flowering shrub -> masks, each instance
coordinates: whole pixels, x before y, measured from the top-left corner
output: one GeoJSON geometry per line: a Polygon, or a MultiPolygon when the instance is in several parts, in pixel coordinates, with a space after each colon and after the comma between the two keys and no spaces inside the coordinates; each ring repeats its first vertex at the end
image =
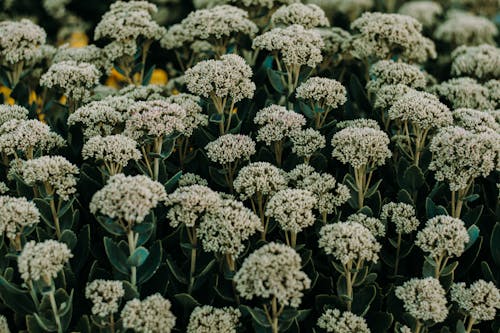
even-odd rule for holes
{"type": "Polygon", "coordinates": [[[16,332],[149,333],[329,332],[338,333],[447,333],[500,332],[500,61],[497,0],[400,1],[348,0],[139,0],[125,1],[80,0],[4,1],[0,13],[0,333],[16,332]]]}

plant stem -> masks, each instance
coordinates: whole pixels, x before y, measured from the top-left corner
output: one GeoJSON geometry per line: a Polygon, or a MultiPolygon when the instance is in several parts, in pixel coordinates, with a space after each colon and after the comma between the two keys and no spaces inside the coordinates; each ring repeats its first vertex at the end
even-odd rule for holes
{"type": "Polygon", "coordinates": [[[297,235],[297,233],[293,231],[292,230],[290,234],[291,242],[291,247],[294,248],[296,247],[297,235]]]}
{"type": "Polygon", "coordinates": [[[278,333],[278,318],[277,301],[275,296],[273,296],[271,304],[272,314],[272,323],[271,321],[272,329],[273,333],[278,333]]]}
{"type": "Polygon", "coordinates": [[[475,324],[475,319],[471,316],[470,315],[468,322],[466,330],[466,333],[470,333],[472,330],[473,325],[475,324]]]}
{"type": "Polygon", "coordinates": [[[344,269],[346,280],[347,297],[350,299],[347,302],[347,307],[348,311],[351,311],[352,304],[353,286],[353,281],[351,273],[352,267],[352,261],[350,261],[346,264],[348,265],[344,265],[344,269]]]}
{"type": "Polygon", "coordinates": [[[195,276],[194,278],[196,268],[197,246],[197,241],[196,230],[193,226],[190,231],[188,227],[187,231],[190,235],[189,239],[190,237],[192,247],[191,248],[190,269],[190,277],[188,289],[188,293],[191,295],[194,284],[195,276]]]}
{"type": "Polygon", "coordinates": [[[399,231],[398,235],[397,242],[396,254],[394,270],[394,276],[396,276],[398,272],[399,261],[400,249],[402,239],[402,235],[399,231]]]}
{"type": "Polygon", "coordinates": [[[417,320],[415,329],[415,333],[420,333],[420,332],[422,328],[422,323],[418,320],[417,320]]]}
{"type": "Polygon", "coordinates": [[[61,323],[55,298],[54,292],[53,288],[49,293],[49,297],[51,306],[54,316],[55,322],[56,320],[57,332],[59,333],[63,333],[63,329],[61,323]]]}
{"type": "MultiPolygon", "coordinates": [[[[128,243],[129,249],[129,254],[131,255],[135,252],[137,241],[135,234],[132,230],[129,230],[127,234],[128,243]]],[[[137,274],[137,269],[134,265],[131,268],[131,275],[130,280],[131,278],[131,283],[134,287],[136,286],[137,274]]]]}
{"type": "MultiPolygon", "coordinates": [[[[153,180],[157,181],[159,176],[159,165],[160,159],[159,157],[155,157],[153,163],[154,163],[153,168],[153,180]]],[[[156,138],[154,142],[154,152],[157,154],[161,154],[162,147],[163,143],[163,136],[159,136],[161,137],[156,138]]]]}

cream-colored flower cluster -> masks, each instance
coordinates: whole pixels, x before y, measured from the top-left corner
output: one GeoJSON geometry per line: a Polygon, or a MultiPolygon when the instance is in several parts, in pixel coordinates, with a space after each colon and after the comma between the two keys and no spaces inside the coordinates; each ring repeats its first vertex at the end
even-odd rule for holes
{"type": "Polygon", "coordinates": [[[498,34],[498,30],[495,24],[485,17],[477,16],[464,12],[454,12],[450,15],[448,15],[448,19],[438,26],[434,33],[434,38],[441,41],[457,46],[462,45],[469,45],[471,46],[483,44],[490,44],[495,45],[494,37],[498,34]]]}
{"type": "Polygon", "coordinates": [[[369,72],[371,79],[367,84],[367,88],[369,92],[377,93],[383,86],[389,85],[402,84],[415,89],[425,88],[426,84],[426,77],[423,71],[417,66],[401,62],[397,62],[390,60],[382,60],[377,62],[372,66],[370,68],[369,72]]]}
{"type": "Polygon", "coordinates": [[[360,128],[365,127],[380,130],[380,127],[376,120],[371,119],[367,118],[357,118],[357,119],[341,121],[336,124],[336,128],[340,130],[347,128],[360,128]]]}
{"type": "Polygon", "coordinates": [[[330,25],[329,21],[324,12],[319,6],[312,4],[293,3],[289,5],[280,7],[271,17],[271,23],[276,26],[279,25],[284,25],[286,26],[296,24],[300,25],[307,29],[319,27],[326,27],[330,25]]]}
{"type": "Polygon", "coordinates": [[[135,299],[128,301],[121,312],[122,324],[124,328],[133,330],[134,332],[141,333],[148,333],[155,332],[170,333],[174,327],[176,319],[171,310],[171,305],[170,301],[164,298],[158,293],[157,293],[147,297],[143,300],[135,299]]]}
{"type": "Polygon", "coordinates": [[[431,92],[435,93],[448,102],[453,109],[462,108],[469,108],[483,110],[494,110],[497,105],[490,100],[490,92],[488,87],[481,85],[474,79],[467,77],[462,77],[460,78],[456,78],[450,79],[432,87],[431,92]]]}
{"type": "Polygon", "coordinates": [[[388,59],[393,56],[401,57],[404,61],[421,63],[426,61],[429,58],[436,58],[436,52],[434,44],[430,39],[423,36],[421,32],[422,28],[422,24],[412,17],[398,14],[391,14],[376,12],[367,12],[350,24],[352,29],[360,32],[354,36],[353,47],[355,56],[361,58],[388,59]]]}
{"type": "MultiPolygon", "coordinates": [[[[78,175],[79,171],[78,167],[70,162],[65,158],[61,156],[44,156],[24,162],[23,163],[20,170],[22,179],[29,185],[33,186],[41,184],[48,184],[53,190],[62,200],[67,201],[70,197],[76,193],[76,188],[77,180],[76,175],[78,175]]],[[[47,191],[47,186],[44,187],[47,191]]]]}
{"type": "Polygon", "coordinates": [[[495,79],[500,78],[500,49],[492,45],[484,44],[477,46],[469,46],[463,45],[454,50],[451,55],[453,60],[451,70],[451,74],[455,76],[467,76],[476,78],[480,80],[495,79]]]}
{"type": "Polygon", "coordinates": [[[432,1],[427,1],[412,1],[404,3],[399,9],[397,13],[410,16],[416,19],[426,28],[432,28],[438,22],[439,16],[443,13],[443,9],[440,3],[432,1]]]}
{"type": "Polygon", "coordinates": [[[335,208],[340,206],[347,201],[351,197],[349,189],[345,185],[338,183],[334,177],[327,173],[322,173],[316,172],[312,166],[305,164],[301,164],[297,166],[287,174],[287,178],[294,187],[310,191],[314,194],[317,200],[316,201],[315,207],[322,215],[327,214],[332,214],[335,210],[335,208]]]}
{"type": "Polygon", "coordinates": [[[378,110],[386,110],[390,108],[396,101],[410,91],[412,88],[404,84],[387,84],[383,85],[377,90],[374,104],[374,108],[378,110]]]}
{"type": "Polygon", "coordinates": [[[29,201],[23,197],[18,198],[7,196],[0,196],[0,233],[6,235],[9,239],[13,240],[16,238],[17,234],[22,232],[24,228],[29,228],[39,223],[40,219],[40,213],[34,203],[29,201]]]}
{"type": "Polygon", "coordinates": [[[331,255],[338,261],[345,265],[352,261],[360,261],[358,262],[369,261],[375,263],[379,260],[378,254],[381,247],[370,230],[364,226],[356,222],[340,222],[323,226],[320,231],[319,247],[323,249],[327,255],[331,255]]]}
{"type": "Polygon", "coordinates": [[[449,256],[459,257],[465,251],[465,246],[469,241],[469,235],[462,220],[445,215],[440,215],[428,220],[424,228],[418,232],[415,243],[419,247],[425,252],[430,254],[433,257],[438,257],[445,253],[449,256]]]}
{"type": "Polygon", "coordinates": [[[7,122],[7,121],[14,120],[27,120],[28,118],[28,114],[29,112],[25,107],[17,105],[13,105],[1,104],[0,107],[0,126],[7,122]]]}
{"type": "Polygon", "coordinates": [[[492,130],[500,133],[500,124],[491,113],[486,112],[472,109],[461,108],[453,111],[454,124],[463,128],[469,131],[476,132],[487,132],[492,130]]]}
{"type": "Polygon", "coordinates": [[[171,227],[176,228],[179,224],[183,224],[188,227],[193,227],[199,224],[200,220],[208,211],[217,209],[217,208],[221,203],[221,199],[218,193],[203,185],[193,184],[195,185],[181,186],[172,193],[168,195],[166,202],[166,206],[170,207],[167,216],[171,227]]]}
{"type": "Polygon", "coordinates": [[[292,131],[290,134],[290,139],[293,145],[292,148],[292,152],[298,156],[303,158],[309,160],[313,154],[326,146],[326,138],[318,131],[312,128],[306,128],[308,129],[292,131]]]}
{"type": "Polygon", "coordinates": [[[221,60],[208,60],[199,62],[193,67],[187,70],[185,73],[186,86],[192,93],[209,99],[213,95],[219,98],[229,98],[234,104],[246,98],[252,98],[256,88],[254,83],[250,80],[253,74],[251,68],[242,57],[234,54],[229,54],[221,57],[221,60]]]}
{"type": "Polygon", "coordinates": [[[249,160],[252,155],[256,153],[255,147],[256,147],[255,143],[250,136],[239,134],[225,134],[212,141],[205,146],[208,158],[213,162],[215,162],[224,165],[235,162],[239,160],[249,160]]]}
{"type": "Polygon", "coordinates": [[[254,162],[242,168],[233,183],[235,191],[240,194],[240,198],[243,200],[251,198],[258,193],[265,196],[272,195],[280,190],[285,189],[287,185],[287,181],[280,169],[267,162],[254,162]]]}
{"type": "Polygon", "coordinates": [[[18,258],[18,268],[22,278],[26,282],[43,280],[46,285],[49,284],[52,278],[56,278],[59,273],[73,256],[66,244],[53,240],[47,240],[39,243],[32,241],[27,242],[24,247],[18,258]]]}
{"type": "Polygon", "coordinates": [[[366,228],[377,238],[385,236],[386,232],[386,227],[384,223],[379,219],[374,217],[370,217],[362,213],[351,214],[347,219],[346,222],[354,222],[358,223],[362,225],[366,228]]]}
{"type": "Polygon", "coordinates": [[[183,173],[180,178],[178,184],[179,187],[183,187],[193,185],[197,185],[208,186],[208,181],[200,176],[196,174],[187,172],[189,173],[183,173]]]}
{"type": "Polygon", "coordinates": [[[244,206],[241,202],[231,199],[221,200],[220,204],[208,208],[202,219],[197,231],[202,242],[203,249],[208,252],[212,252],[220,254],[229,255],[235,260],[241,254],[245,247],[244,242],[257,231],[262,231],[263,229],[260,219],[249,209],[244,206]]]}
{"type": "Polygon", "coordinates": [[[439,181],[445,181],[449,184],[450,190],[454,191],[467,188],[471,181],[480,176],[487,177],[491,171],[500,169],[499,155],[500,153],[500,145],[499,134],[493,131],[477,133],[472,132],[460,127],[453,126],[441,129],[434,137],[431,142],[430,151],[434,154],[428,169],[435,171],[435,178],[439,181]]]}
{"type": "Polygon", "coordinates": [[[254,38],[253,43],[253,49],[266,50],[272,53],[279,53],[281,61],[288,67],[297,66],[302,66],[306,65],[313,68],[323,60],[322,51],[324,44],[320,34],[316,30],[306,29],[300,25],[295,24],[284,28],[275,28],[260,35],[254,38]]]}
{"type": "Polygon", "coordinates": [[[4,315],[0,315],[0,332],[5,333],[9,333],[12,331],[10,331],[6,317],[4,315]]]}
{"type": "Polygon", "coordinates": [[[122,88],[117,92],[117,96],[122,96],[126,98],[130,99],[134,101],[141,101],[162,100],[167,99],[163,96],[165,92],[165,87],[161,85],[155,84],[150,84],[145,86],[141,86],[129,85],[122,88]]]}
{"type": "Polygon", "coordinates": [[[275,297],[279,303],[284,306],[290,306],[296,308],[300,305],[304,290],[310,287],[311,281],[308,277],[301,269],[301,257],[294,249],[285,245],[272,242],[259,248],[247,257],[234,277],[236,288],[241,297],[250,300],[256,297],[267,299],[275,297]]]}
{"type": "Polygon", "coordinates": [[[329,333],[369,333],[371,332],[364,318],[356,315],[349,311],[341,312],[337,309],[327,309],[319,318],[317,322],[318,327],[323,329],[329,333]]]}
{"type": "Polygon", "coordinates": [[[169,96],[166,100],[167,102],[180,105],[185,111],[186,115],[183,119],[184,128],[181,132],[184,136],[189,137],[193,134],[194,130],[199,127],[208,125],[208,116],[202,113],[204,111],[200,105],[201,101],[200,97],[185,93],[179,93],[181,94],[169,96]]]}
{"type": "Polygon", "coordinates": [[[58,48],[56,54],[54,55],[53,62],[56,63],[64,61],[74,61],[78,63],[88,63],[93,64],[96,68],[104,73],[111,68],[111,64],[104,53],[103,50],[94,45],[89,45],[82,47],[78,48],[70,47],[69,44],[64,44],[58,48]]]}
{"type": "Polygon", "coordinates": [[[313,193],[309,190],[297,189],[285,189],[277,192],[271,197],[266,206],[265,216],[274,218],[284,231],[289,231],[297,233],[308,227],[313,225],[315,221],[315,217],[312,211],[316,204],[316,199],[313,193]]]}
{"type": "Polygon", "coordinates": [[[327,59],[327,56],[336,57],[340,56],[344,57],[348,57],[350,56],[349,52],[351,44],[352,38],[351,34],[349,32],[338,27],[330,27],[328,28],[320,28],[316,30],[320,35],[324,43],[323,54],[327,59]]]}
{"type": "Polygon", "coordinates": [[[418,320],[427,321],[431,321],[435,323],[443,322],[446,318],[448,314],[447,301],[445,296],[446,292],[437,279],[431,277],[420,279],[414,278],[397,287],[395,290],[396,297],[403,301],[404,309],[413,317],[418,320]]]}
{"type": "Polygon", "coordinates": [[[187,333],[213,333],[217,332],[236,333],[240,322],[241,312],[237,309],[230,307],[218,308],[208,305],[198,306],[192,311],[187,328],[187,333]]]}
{"type": "Polygon", "coordinates": [[[386,133],[380,130],[367,127],[348,127],[334,134],[331,143],[333,147],[332,156],[345,164],[349,164],[356,169],[364,166],[375,165],[379,166],[385,164],[386,160],[392,156],[392,154],[388,147],[390,141],[386,133]]]}
{"type": "Polygon", "coordinates": [[[123,174],[118,174],[111,177],[103,188],[94,194],[89,206],[90,210],[93,214],[100,214],[120,221],[124,221],[131,225],[138,223],[142,223],[151,210],[157,206],[160,202],[164,202],[167,196],[163,185],[143,175],[131,176],[126,176],[123,174]]]}
{"type": "Polygon", "coordinates": [[[396,228],[396,232],[402,234],[409,234],[416,230],[420,223],[416,216],[416,212],[413,206],[405,203],[399,203],[391,202],[382,206],[382,210],[379,218],[387,223],[390,222],[394,224],[396,228]]]}
{"type": "Polygon", "coordinates": [[[270,145],[275,142],[283,140],[293,132],[300,129],[305,125],[306,121],[305,117],[302,115],[293,111],[287,110],[285,107],[277,105],[271,105],[264,108],[257,112],[254,118],[254,123],[260,126],[257,135],[257,141],[262,141],[266,143],[266,145],[270,145]]]}
{"type": "Polygon", "coordinates": [[[22,62],[28,64],[32,63],[38,59],[41,55],[41,46],[45,44],[46,34],[43,28],[35,24],[29,19],[23,19],[19,21],[4,21],[0,22],[0,61],[11,65],[22,62]]]}
{"type": "Polygon", "coordinates": [[[461,310],[472,317],[476,322],[494,320],[496,315],[497,309],[500,309],[500,292],[493,282],[489,282],[482,280],[478,280],[473,283],[467,288],[465,283],[454,283],[451,287],[451,300],[457,303],[461,310]]]}
{"type": "Polygon", "coordinates": [[[85,291],[85,297],[91,301],[93,305],[91,310],[93,315],[104,318],[118,312],[120,302],[125,293],[122,282],[121,281],[97,279],[87,284],[85,291]]]}
{"type": "Polygon", "coordinates": [[[230,3],[234,3],[245,7],[261,7],[270,9],[277,6],[281,4],[288,5],[290,4],[299,2],[301,0],[223,0],[230,3]]]}
{"type": "Polygon", "coordinates": [[[97,136],[91,137],[83,146],[81,154],[84,159],[93,159],[97,161],[101,161],[106,164],[110,163],[119,165],[124,167],[132,160],[138,161],[141,157],[141,153],[137,148],[137,142],[129,137],[119,134],[117,135],[112,135],[103,137],[97,136]]]}
{"type": "Polygon", "coordinates": [[[4,123],[0,127],[0,151],[8,155],[12,155],[20,157],[18,152],[22,152],[28,158],[33,158],[33,154],[37,151],[44,153],[49,151],[52,149],[61,147],[65,145],[65,140],[60,136],[54,132],[52,132],[49,126],[37,120],[18,120],[14,119],[4,123]]]}
{"type": "Polygon", "coordinates": [[[323,108],[328,107],[334,109],[345,104],[347,100],[347,96],[346,88],[341,83],[336,80],[327,78],[317,77],[311,77],[297,88],[296,93],[297,98],[311,101],[323,108]]]}

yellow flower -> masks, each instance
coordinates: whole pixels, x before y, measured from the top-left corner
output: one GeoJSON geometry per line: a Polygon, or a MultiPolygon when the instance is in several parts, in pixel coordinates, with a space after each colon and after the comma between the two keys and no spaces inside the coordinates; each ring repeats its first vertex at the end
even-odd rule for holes
{"type": "Polygon", "coordinates": [[[11,97],[10,96],[12,90],[5,86],[1,85],[0,86],[0,95],[1,93],[4,97],[4,104],[14,105],[15,104],[15,100],[11,97]]]}
{"type": "Polygon", "coordinates": [[[67,42],[69,43],[70,47],[77,48],[83,47],[88,45],[89,39],[85,32],[81,31],[75,31],[69,37],[67,42]]]}
{"type": "Polygon", "coordinates": [[[155,69],[152,74],[150,82],[150,84],[163,85],[167,84],[168,80],[168,77],[167,72],[161,69],[155,69]]]}

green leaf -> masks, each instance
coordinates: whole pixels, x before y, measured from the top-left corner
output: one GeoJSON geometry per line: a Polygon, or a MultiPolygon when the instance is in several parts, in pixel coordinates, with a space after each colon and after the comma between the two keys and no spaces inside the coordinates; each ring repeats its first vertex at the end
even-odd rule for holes
{"type": "Polygon", "coordinates": [[[459,263],[460,262],[456,261],[453,262],[442,269],[440,276],[446,276],[451,274],[454,273],[454,272],[457,267],[459,263]]]}
{"type": "Polygon", "coordinates": [[[50,228],[55,229],[55,228],[51,211],[50,205],[46,200],[38,198],[34,198],[33,201],[37,207],[40,213],[40,215],[42,219],[50,228]]]}
{"type": "Polygon", "coordinates": [[[493,228],[491,235],[490,242],[490,249],[493,259],[496,264],[500,266],[500,222],[497,222],[493,228]]]}
{"type": "Polygon", "coordinates": [[[77,276],[86,263],[90,252],[90,226],[87,224],[82,227],[79,233],[76,245],[72,251],[73,257],[71,260],[71,266],[73,271],[77,276]]]}
{"type": "Polygon", "coordinates": [[[177,185],[179,180],[180,179],[182,175],[182,171],[178,171],[175,175],[170,178],[164,185],[165,189],[167,193],[171,193],[177,185]]]}
{"type": "Polygon", "coordinates": [[[375,194],[379,187],[382,181],[382,179],[379,179],[375,184],[368,189],[365,195],[366,200],[367,199],[371,197],[375,194]]]}
{"type": "Polygon", "coordinates": [[[436,216],[441,215],[449,215],[445,208],[444,207],[440,205],[436,205],[430,197],[428,197],[427,196],[425,205],[426,211],[427,219],[430,219],[436,216]]]}
{"type": "Polygon", "coordinates": [[[404,179],[404,184],[406,188],[407,189],[411,191],[415,191],[419,189],[425,182],[425,178],[423,173],[419,167],[415,165],[412,165],[406,169],[403,175],[404,179]]]}
{"type": "Polygon", "coordinates": [[[149,85],[154,69],[155,71],[156,65],[152,65],[145,74],[144,76],[141,84],[144,86],[145,86],[149,85]]]}
{"type": "Polygon", "coordinates": [[[489,265],[486,261],[482,261],[481,264],[481,269],[484,277],[486,281],[490,281],[496,284],[497,284],[497,282],[493,273],[489,265]]]}
{"type": "Polygon", "coordinates": [[[175,279],[179,282],[183,284],[188,284],[188,283],[187,279],[183,276],[183,272],[182,271],[170,257],[167,257],[167,258],[166,262],[169,269],[175,279]]]}
{"type": "Polygon", "coordinates": [[[137,267],[142,266],[142,265],[148,257],[149,256],[149,252],[146,248],[142,247],[138,247],[128,258],[127,260],[127,264],[131,267],[137,267]]]}
{"type": "Polygon", "coordinates": [[[465,328],[465,326],[462,320],[458,320],[456,324],[456,333],[465,333],[467,332],[465,328]]]}
{"type": "Polygon", "coordinates": [[[76,198],[74,197],[67,201],[62,206],[58,213],[58,216],[61,217],[71,208],[73,203],[76,198]]]}
{"type": "Polygon", "coordinates": [[[479,205],[467,211],[461,218],[465,223],[466,225],[467,226],[475,224],[478,222],[482,214],[484,207],[483,205],[479,205]]]}
{"type": "Polygon", "coordinates": [[[77,237],[75,233],[73,231],[69,230],[64,230],[61,234],[60,241],[66,244],[70,250],[73,250],[75,247],[77,243],[77,237]]]}
{"type": "Polygon", "coordinates": [[[282,82],[282,78],[281,73],[270,68],[268,68],[267,71],[267,76],[271,85],[274,89],[274,90],[280,94],[284,94],[285,90],[285,88],[282,82]]]}
{"type": "Polygon", "coordinates": [[[412,197],[408,191],[404,189],[400,189],[397,195],[398,201],[404,203],[409,204],[413,206],[414,204],[412,197]]]}
{"type": "Polygon", "coordinates": [[[97,220],[102,227],[107,231],[113,235],[118,236],[123,236],[127,233],[126,232],[122,226],[119,223],[108,217],[101,216],[97,216],[97,220]]]}
{"type": "Polygon", "coordinates": [[[117,270],[122,273],[127,275],[130,274],[129,267],[127,261],[127,256],[118,246],[113,240],[107,237],[104,237],[104,241],[105,251],[108,258],[112,266],[117,270]]]}
{"type": "Polygon", "coordinates": [[[186,293],[182,293],[174,295],[175,300],[181,304],[186,313],[190,313],[194,308],[200,305],[200,303],[190,295],[186,293]]]}
{"type": "Polygon", "coordinates": [[[163,252],[160,241],[157,241],[151,246],[149,255],[145,261],[137,270],[137,280],[138,286],[146,282],[153,276],[160,266],[162,258],[163,252]]]}
{"type": "Polygon", "coordinates": [[[7,281],[4,277],[0,276],[0,297],[5,305],[7,306],[15,312],[21,314],[31,314],[36,311],[35,306],[30,296],[29,297],[29,292],[21,289],[7,281]]]}
{"type": "Polygon", "coordinates": [[[225,118],[223,114],[215,113],[214,113],[210,115],[209,120],[210,122],[219,124],[220,123],[224,123],[225,118]]]}
{"type": "Polygon", "coordinates": [[[479,238],[480,232],[479,228],[475,225],[471,225],[468,229],[467,231],[469,236],[469,240],[465,247],[465,251],[471,247],[477,240],[479,238]]]}
{"type": "Polygon", "coordinates": [[[467,196],[462,199],[462,201],[467,202],[472,202],[480,198],[480,195],[478,194],[471,194],[467,196]]]}
{"type": "Polygon", "coordinates": [[[393,321],[394,321],[394,317],[391,313],[387,312],[369,312],[365,317],[368,325],[371,331],[371,332],[384,333],[388,331],[392,325],[393,321]]]}
{"type": "Polygon", "coordinates": [[[129,281],[124,280],[120,282],[122,282],[123,288],[125,292],[124,297],[123,295],[124,300],[130,300],[136,298],[140,298],[140,295],[136,287],[132,285],[129,281]]]}
{"type": "Polygon", "coordinates": [[[262,309],[258,308],[251,308],[245,305],[240,305],[239,308],[244,317],[245,316],[250,315],[252,319],[253,322],[258,326],[267,328],[271,326],[266,317],[265,313],[262,309]]]}
{"type": "Polygon", "coordinates": [[[352,305],[352,312],[360,316],[365,316],[369,309],[371,304],[375,298],[377,294],[376,287],[372,285],[365,287],[354,293],[352,305]]]}

